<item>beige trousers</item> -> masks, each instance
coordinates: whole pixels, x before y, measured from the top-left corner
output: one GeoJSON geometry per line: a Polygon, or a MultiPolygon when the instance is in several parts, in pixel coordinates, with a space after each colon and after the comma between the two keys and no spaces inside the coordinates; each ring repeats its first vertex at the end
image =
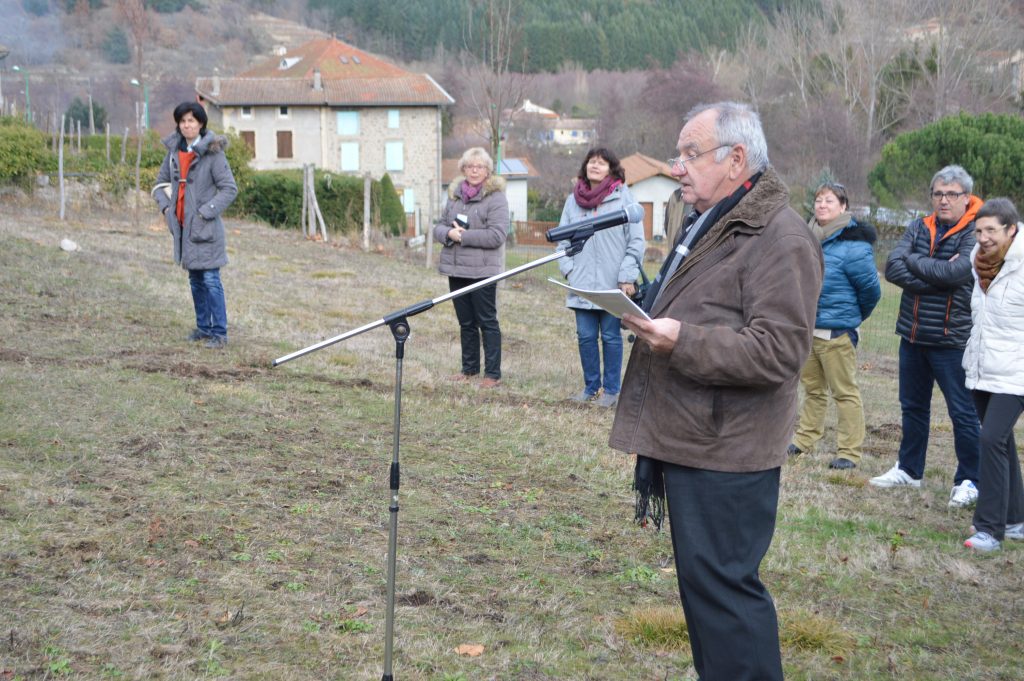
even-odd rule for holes
{"type": "Polygon", "coordinates": [[[837,414],[837,456],[855,462],[859,461],[865,433],[864,411],[856,378],[856,351],[848,335],[829,340],[814,338],[811,353],[801,372],[801,382],[805,395],[793,444],[804,452],[808,451],[823,437],[825,419],[830,393],[836,404],[837,414]]]}

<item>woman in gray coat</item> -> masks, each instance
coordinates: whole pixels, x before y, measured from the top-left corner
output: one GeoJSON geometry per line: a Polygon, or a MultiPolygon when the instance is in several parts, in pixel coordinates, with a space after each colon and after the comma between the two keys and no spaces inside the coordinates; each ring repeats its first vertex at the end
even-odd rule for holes
{"type": "Polygon", "coordinates": [[[173,115],[177,127],[175,132],[162,140],[168,151],[159,171],[152,194],[159,206],[172,236],[175,262],[188,271],[196,319],[196,326],[187,339],[191,341],[204,341],[207,348],[221,348],[227,344],[227,318],[225,298],[219,271],[227,262],[225,230],[220,216],[237,195],[237,187],[224,152],[228,140],[207,130],[207,113],[197,102],[184,102],[174,109],[173,115]]]}
{"type": "MultiPolygon", "coordinates": [[[[500,273],[504,270],[504,248],[509,226],[509,213],[503,177],[493,175],[493,160],[481,146],[467,149],[459,161],[459,169],[464,174],[450,181],[448,200],[440,218],[433,228],[434,239],[443,245],[439,265],[440,273],[448,276],[450,290],[454,291],[500,273]]],[[[484,375],[480,386],[489,388],[498,386],[501,378],[501,334],[496,312],[496,284],[491,284],[454,299],[453,303],[460,327],[462,371],[455,376],[455,380],[466,380],[480,373],[480,353],[481,335],[484,352],[484,375]]]]}
{"type": "MultiPolygon", "coordinates": [[[[616,405],[621,385],[621,368],[623,349],[620,319],[586,300],[570,293],[565,304],[575,312],[578,343],[585,385],[582,391],[569,398],[574,401],[585,402],[593,400],[602,408],[616,405]],[[599,335],[603,349],[604,369],[602,373],[598,342],[599,335]]],[[[620,289],[628,296],[633,296],[645,247],[643,225],[638,222],[599,231],[590,238],[579,253],[572,257],[559,260],[560,271],[575,288],[592,290],[620,289]]],[[[574,190],[567,198],[559,225],[576,222],[598,214],[622,210],[635,203],[625,183],[624,171],[617,157],[609,149],[595,148],[588,152],[580,168],[574,190]]],[[[566,248],[569,242],[560,242],[559,248],[566,248]]]]}

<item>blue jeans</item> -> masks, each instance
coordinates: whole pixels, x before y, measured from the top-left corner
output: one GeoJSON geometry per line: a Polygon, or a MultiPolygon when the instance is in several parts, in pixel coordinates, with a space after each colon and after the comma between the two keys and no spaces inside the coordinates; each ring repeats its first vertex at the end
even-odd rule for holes
{"type": "Polygon", "coordinates": [[[958,460],[954,483],[959,484],[965,480],[978,481],[980,449],[980,424],[970,392],[965,385],[965,373],[962,367],[963,349],[918,345],[901,338],[899,354],[899,396],[902,412],[902,438],[899,450],[899,467],[916,480],[923,477],[929,436],[931,399],[934,384],[938,383],[944,397],[953,427],[955,452],[958,460]]]}
{"type": "Polygon", "coordinates": [[[196,316],[196,328],[205,335],[213,337],[227,338],[227,320],[225,296],[218,269],[204,270],[188,270],[194,307],[196,316]]]}
{"type": "Polygon", "coordinates": [[[601,358],[598,347],[598,335],[600,334],[604,357],[603,388],[606,394],[617,395],[621,387],[621,368],[623,352],[623,345],[620,320],[606,311],[598,309],[589,310],[574,309],[576,316],[577,335],[586,393],[594,395],[602,388],[601,358]]]}

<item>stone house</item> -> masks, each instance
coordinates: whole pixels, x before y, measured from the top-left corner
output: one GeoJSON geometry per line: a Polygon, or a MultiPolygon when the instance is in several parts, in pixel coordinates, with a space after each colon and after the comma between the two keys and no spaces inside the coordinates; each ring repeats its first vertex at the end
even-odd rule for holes
{"type": "Polygon", "coordinates": [[[455,102],[429,75],[409,72],[385,60],[333,38],[314,39],[290,52],[282,49],[278,55],[235,77],[198,77],[194,90],[209,112],[212,127],[235,130],[254,152],[252,167],[258,170],[299,168],[308,163],[329,171],[360,176],[368,174],[377,180],[388,172],[409,214],[419,208],[432,220],[441,192],[441,167],[442,109],[455,102]]]}

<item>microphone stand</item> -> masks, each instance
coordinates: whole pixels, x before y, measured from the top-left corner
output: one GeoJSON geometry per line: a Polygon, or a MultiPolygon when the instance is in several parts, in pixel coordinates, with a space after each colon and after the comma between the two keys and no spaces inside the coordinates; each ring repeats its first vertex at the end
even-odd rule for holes
{"type": "Polygon", "coordinates": [[[614,226],[609,225],[596,228],[592,225],[584,225],[571,236],[569,247],[512,269],[433,299],[425,300],[387,315],[383,318],[317,343],[274,360],[272,366],[277,366],[387,324],[395,340],[396,373],[395,378],[393,453],[389,476],[390,490],[389,517],[390,524],[388,541],[384,670],[380,681],[394,681],[392,672],[398,515],[398,494],[400,483],[400,441],[402,374],[405,345],[411,331],[408,318],[430,309],[438,304],[564,257],[577,254],[596,230],[614,226]]]}

